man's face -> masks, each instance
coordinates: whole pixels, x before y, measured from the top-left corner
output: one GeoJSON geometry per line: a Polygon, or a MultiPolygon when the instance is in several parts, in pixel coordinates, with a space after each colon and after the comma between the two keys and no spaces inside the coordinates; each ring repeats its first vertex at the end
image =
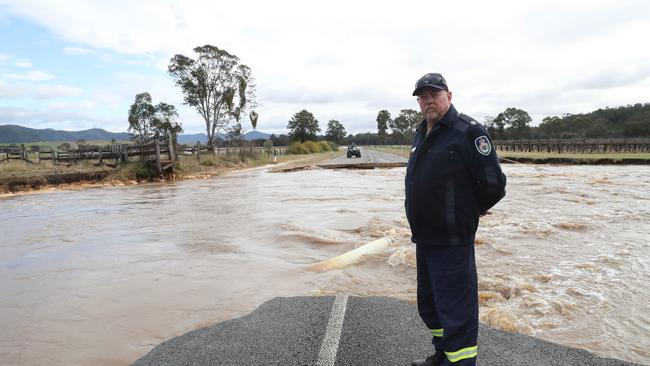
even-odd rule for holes
{"type": "Polygon", "coordinates": [[[448,91],[435,89],[433,88],[427,87],[420,92],[417,98],[421,112],[428,123],[434,123],[441,119],[441,118],[447,111],[451,105],[452,93],[448,91]]]}

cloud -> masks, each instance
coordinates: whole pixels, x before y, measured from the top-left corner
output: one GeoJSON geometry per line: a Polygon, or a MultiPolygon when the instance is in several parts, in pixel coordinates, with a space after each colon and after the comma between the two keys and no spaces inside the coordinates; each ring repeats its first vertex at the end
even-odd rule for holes
{"type": "Polygon", "coordinates": [[[32,64],[30,60],[28,59],[16,59],[13,64],[15,67],[24,68],[31,68],[32,66],[32,64]]]}
{"type": "Polygon", "coordinates": [[[19,80],[38,81],[45,81],[50,80],[55,78],[55,76],[49,73],[42,71],[36,70],[22,73],[8,73],[4,76],[9,79],[19,80]]]}
{"type": "Polygon", "coordinates": [[[8,99],[28,98],[45,99],[79,96],[83,93],[82,89],[76,86],[62,85],[32,84],[7,84],[0,81],[0,97],[8,99]]]}
{"type": "MultiPolygon", "coordinates": [[[[471,2],[372,2],[354,2],[339,0],[318,3],[293,1],[266,2],[252,0],[247,2],[165,1],[144,0],[136,2],[121,0],[113,2],[70,0],[64,8],[57,1],[37,0],[4,2],[5,12],[37,24],[63,40],[62,53],[82,58],[94,55],[92,60],[117,65],[125,71],[112,77],[111,82],[86,88],[96,102],[100,96],[115,109],[116,119],[121,119],[136,93],[147,90],[157,100],[181,106],[182,96],[165,71],[169,58],[178,52],[193,57],[192,49],[198,45],[213,44],[235,54],[252,69],[257,83],[260,121],[281,130],[294,113],[304,108],[310,110],[324,123],[330,119],[342,120],[348,132],[366,131],[376,125],[375,118],[379,109],[387,109],[396,116],[402,108],[418,108],[410,94],[415,80],[425,72],[438,71],[445,75],[454,93],[454,102],[460,110],[480,119],[483,115],[496,115],[512,105],[527,110],[535,117],[559,113],[579,113],[614,103],[626,104],[647,101],[649,49],[640,43],[640,35],[650,34],[650,3],[639,0],[622,2],[613,0],[568,2],[564,0],[471,2]],[[137,68],[149,65],[156,76],[142,75],[137,68]]],[[[183,107],[186,111],[183,120],[186,130],[203,130],[202,121],[191,108],[183,107]]],[[[11,70],[16,80],[36,80],[63,74],[56,70],[44,69],[46,75],[28,74],[11,70]]],[[[10,63],[10,57],[0,55],[0,65],[10,63]]],[[[10,93],[0,85],[0,95],[10,93]]]]}
{"type": "Polygon", "coordinates": [[[635,66],[623,69],[611,68],[603,69],[592,72],[585,76],[573,82],[568,83],[567,87],[571,88],[591,90],[604,90],[624,87],[642,82],[650,77],[650,65],[639,63],[635,66]]]}
{"type": "Polygon", "coordinates": [[[625,29],[638,22],[647,22],[650,5],[647,1],[642,0],[612,1],[575,1],[569,2],[561,0],[550,0],[545,2],[531,3],[522,14],[521,27],[527,31],[531,38],[538,42],[549,43],[566,43],[573,44],[592,39],[600,39],[614,33],[625,29]]]}
{"type": "Polygon", "coordinates": [[[48,104],[47,107],[52,110],[89,110],[93,109],[97,107],[97,103],[92,100],[80,100],[82,101],[68,102],[56,102],[48,104]]]}
{"type": "Polygon", "coordinates": [[[93,54],[97,53],[97,51],[90,49],[82,47],[75,47],[71,46],[69,47],[64,47],[62,51],[63,51],[64,54],[71,55],[86,55],[93,54]]]}

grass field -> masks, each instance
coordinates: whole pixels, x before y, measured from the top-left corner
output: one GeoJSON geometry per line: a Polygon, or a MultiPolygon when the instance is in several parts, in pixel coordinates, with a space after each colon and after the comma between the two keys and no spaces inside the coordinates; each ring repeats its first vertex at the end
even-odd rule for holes
{"type": "Polygon", "coordinates": [[[381,146],[383,147],[377,147],[367,148],[367,149],[384,152],[388,153],[392,153],[398,155],[406,157],[409,157],[411,147],[409,146],[405,146],[397,147],[393,146],[389,147],[385,147],[381,146]]]}

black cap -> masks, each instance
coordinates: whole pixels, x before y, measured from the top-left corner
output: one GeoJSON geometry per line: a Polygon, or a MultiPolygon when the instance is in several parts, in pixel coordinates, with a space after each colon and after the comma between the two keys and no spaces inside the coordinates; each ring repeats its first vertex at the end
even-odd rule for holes
{"type": "Polygon", "coordinates": [[[430,87],[435,89],[449,91],[446,81],[442,75],[438,73],[428,73],[423,76],[417,81],[415,85],[415,89],[412,95],[417,96],[423,87],[430,87]]]}

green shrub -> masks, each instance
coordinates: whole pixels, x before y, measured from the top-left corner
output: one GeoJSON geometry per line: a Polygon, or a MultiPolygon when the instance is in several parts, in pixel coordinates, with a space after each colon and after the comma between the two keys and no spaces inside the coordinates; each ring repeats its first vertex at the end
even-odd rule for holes
{"type": "Polygon", "coordinates": [[[287,150],[288,154],[308,154],[309,152],[304,145],[298,142],[294,142],[289,146],[287,150]]]}
{"type": "Polygon", "coordinates": [[[320,141],[319,144],[320,148],[322,152],[327,152],[332,150],[331,147],[327,141],[320,141]]]}
{"type": "Polygon", "coordinates": [[[158,177],[158,175],[156,167],[148,162],[130,162],[120,168],[116,174],[116,178],[122,180],[150,180],[154,178],[158,177]]]}
{"type": "Polygon", "coordinates": [[[152,166],[154,165],[147,162],[142,163],[138,163],[135,167],[134,171],[136,180],[149,180],[153,178],[158,176],[156,169],[152,166]]]}
{"type": "Polygon", "coordinates": [[[213,166],[215,165],[215,161],[214,160],[211,156],[200,161],[200,164],[203,166],[213,166]]]}
{"type": "Polygon", "coordinates": [[[317,153],[321,152],[321,149],[319,144],[313,141],[307,141],[303,143],[303,144],[308,152],[311,153],[317,153]]]}
{"type": "Polygon", "coordinates": [[[329,146],[331,151],[338,151],[339,149],[339,147],[335,142],[329,141],[327,142],[329,146]]]}

